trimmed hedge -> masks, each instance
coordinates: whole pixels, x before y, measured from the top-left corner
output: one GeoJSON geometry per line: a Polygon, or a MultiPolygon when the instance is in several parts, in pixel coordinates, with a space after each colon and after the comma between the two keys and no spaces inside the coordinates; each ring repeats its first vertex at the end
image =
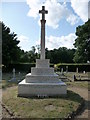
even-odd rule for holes
{"type": "MultiPolygon", "coordinates": [[[[34,63],[21,63],[17,64],[8,64],[7,66],[3,66],[2,69],[3,72],[12,72],[12,71],[14,67],[16,71],[20,71],[31,72],[31,67],[35,67],[36,64],[34,63]]],[[[54,64],[50,64],[50,67],[54,67],[54,64]]]]}
{"type": "Polygon", "coordinates": [[[65,70],[66,72],[66,66],[68,66],[68,71],[71,72],[76,72],[77,67],[78,68],[78,72],[84,72],[82,71],[90,72],[90,64],[77,64],[71,63],[73,64],[68,64],[62,63],[64,64],[56,64],[55,66],[57,67],[57,71],[61,71],[62,67],[64,72],[65,70]]]}
{"type": "Polygon", "coordinates": [[[32,64],[28,63],[23,64],[25,63],[20,63],[18,64],[8,64],[7,66],[3,66],[2,71],[5,72],[12,72],[12,71],[14,67],[16,71],[20,71],[31,72],[31,67],[35,67],[35,63],[30,63],[32,64]]]}
{"type": "MultiPolygon", "coordinates": [[[[55,69],[55,71],[61,71],[62,67],[64,72],[65,70],[66,72],[66,66],[68,66],[68,71],[71,72],[76,72],[77,67],[78,68],[78,72],[84,72],[82,71],[90,72],[90,64],[70,64],[64,63],[62,64],[57,64],[53,65],[55,64],[50,64],[50,67],[54,67],[55,69]]],[[[36,64],[34,63],[21,63],[17,64],[8,64],[7,66],[3,66],[2,69],[3,72],[12,72],[12,71],[14,67],[16,71],[20,71],[31,72],[31,67],[35,67],[36,64]]]]}

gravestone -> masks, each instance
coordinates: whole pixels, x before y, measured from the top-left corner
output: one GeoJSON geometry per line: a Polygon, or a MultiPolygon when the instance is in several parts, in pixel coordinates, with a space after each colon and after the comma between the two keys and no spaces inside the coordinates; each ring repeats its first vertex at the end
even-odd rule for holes
{"type": "Polygon", "coordinates": [[[68,73],[68,66],[66,66],[66,73],[68,73]]]}
{"type": "Polygon", "coordinates": [[[63,68],[61,68],[61,73],[63,76],[63,68]]]}
{"type": "Polygon", "coordinates": [[[21,73],[19,71],[18,75],[18,79],[19,77],[18,82],[22,81],[21,80],[21,73]]]}
{"type": "Polygon", "coordinates": [[[15,68],[13,68],[12,72],[13,74],[11,79],[7,81],[10,82],[16,82],[16,77],[15,72],[15,68]]]}
{"type": "Polygon", "coordinates": [[[60,80],[59,81],[59,76],[55,73],[54,72],[54,68],[49,67],[50,63],[49,65],[49,59],[45,59],[45,25],[46,21],[45,18],[45,14],[49,13],[47,12],[49,11],[45,10],[45,6],[42,6],[42,10],[39,10],[39,13],[42,14],[41,27],[41,54],[40,59],[36,59],[36,67],[32,67],[31,69],[31,73],[27,74],[24,80],[19,83],[18,86],[18,96],[26,97],[37,96],[54,96],[65,95],[67,92],[67,87],[65,83],[60,80]]]}
{"type": "Polygon", "coordinates": [[[77,66],[76,71],[78,74],[78,68],[77,66]]]}
{"type": "Polygon", "coordinates": [[[15,79],[15,68],[13,68],[13,79],[15,79]]]}

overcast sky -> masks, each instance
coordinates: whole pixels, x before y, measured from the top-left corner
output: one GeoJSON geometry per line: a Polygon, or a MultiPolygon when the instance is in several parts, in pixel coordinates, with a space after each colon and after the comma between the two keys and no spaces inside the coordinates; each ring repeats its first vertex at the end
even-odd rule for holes
{"type": "Polygon", "coordinates": [[[56,48],[63,47],[72,48],[74,47],[73,44],[76,38],[75,31],[76,31],[76,27],[83,24],[88,20],[88,16],[90,13],[88,15],[88,1],[90,0],[2,0],[1,4],[0,5],[0,20],[2,20],[5,24],[7,26],[11,28],[11,31],[16,33],[18,38],[18,40],[20,40],[19,46],[26,51],[29,51],[33,45],[34,46],[40,44],[40,32],[41,28],[40,23],[41,15],[37,12],[42,9],[41,8],[42,5],[45,5],[46,10],[48,10],[48,14],[44,17],[46,17],[46,47],[50,50],[56,48]]]}

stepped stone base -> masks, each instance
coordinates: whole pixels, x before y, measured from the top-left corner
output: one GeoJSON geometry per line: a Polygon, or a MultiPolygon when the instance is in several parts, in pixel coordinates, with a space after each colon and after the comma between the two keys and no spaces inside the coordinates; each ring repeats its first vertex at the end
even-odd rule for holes
{"type": "Polygon", "coordinates": [[[31,73],[27,74],[24,80],[18,84],[18,96],[26,97],[37,96],[56,96],[65,95],[67,92],[67,87],[65,83],[59,80],[59,79],[58,75],[54,73],[54,68],[50,68],[49,65],[49,59],[41,60],[37,59],[36,62],[36,67],[31,68],[31,73]]]}
{"type": "Polygon", "coordinates": [[[24,79],[20,84],[19,82],[18,92],[18,96],[22,97],[26,97],[41,96],[55,96],[66,95],[67,94],[66,85],[64,82],[52,83],[26,83],[24,79]]]}

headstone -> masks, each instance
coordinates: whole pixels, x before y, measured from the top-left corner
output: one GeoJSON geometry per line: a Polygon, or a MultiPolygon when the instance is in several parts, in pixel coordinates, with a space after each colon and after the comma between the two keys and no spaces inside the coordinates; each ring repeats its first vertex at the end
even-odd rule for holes
{"type": "Polygon", "coordinates": [[[7,81],[9,82],[16,82],[15,70],[15,68],[13,68],[12,73],[13,73],[12,77],[13,78],[7,81]]]}
{"type": "Polygon", "coordinates": [[[45,6],[42,6],[42,10],[38,10],[40,11],[38,12],[42,14],[41,27],[41,55],[40,59],[36,59],[36,67],[32,67],[31,69],[31,73],[27,74],[24,80],[19,83],[18,86],[18,96],[26,97],[35,96],[40,97],[38,96],[42,97],[41,96],[43,97],[48,96],[58,96],[65,95],[67,92],[67,87],[65,83],[60,80],[59,81],[59,76],[55,73],[54,72],[54,68],[48,67],[50,66],[49,59],[45,59],[45,25],[46,21],[45,18],[45,14],[49,13],[47,12],[49,11],[45,10],[45,6]]]}
{"type": "Polygon", "coordinates": [[[66,66],[66,74],[68,71],[68,66],[66,66]]]}
{"type": "Polygon", "coordinates": [[[13,80],[15,77],[15,68],[13,68],[13,80]]]}
{"type": "Polygon", "coordinates": [[[76,71],[78,74],[78,68],[77,66],[76,71]]]}
{"type": "Polygon", "coordinates": [[[22,81],[21,80],[21,73],[19,71],[18,76],[19,76],[18,79],[19,77],[18,82],[22,81]]]}
{"type": "Polygon", "coordinates": [[[61,68],[61,73],[63,76],[63,68],[61,68]]]}

